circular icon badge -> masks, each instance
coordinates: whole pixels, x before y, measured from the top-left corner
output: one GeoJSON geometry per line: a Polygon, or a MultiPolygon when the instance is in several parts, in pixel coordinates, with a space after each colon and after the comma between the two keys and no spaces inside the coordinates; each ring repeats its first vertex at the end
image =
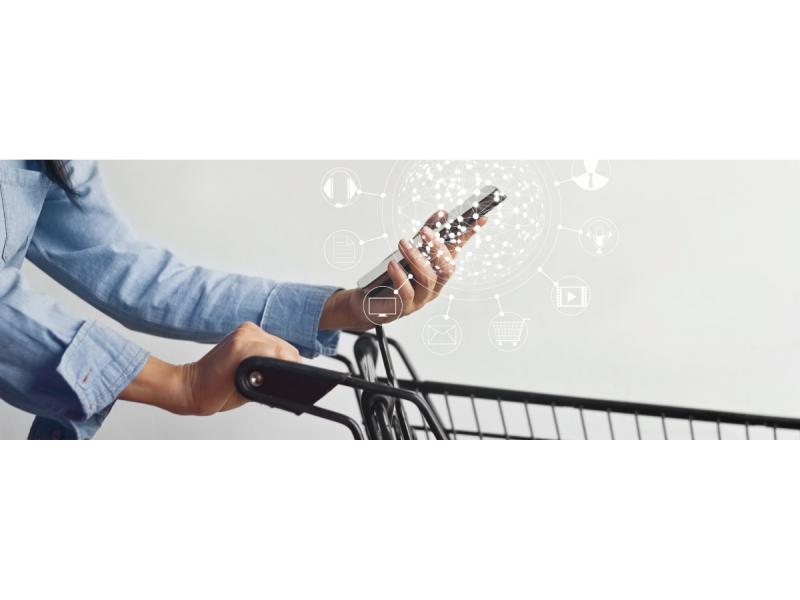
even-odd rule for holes
{"type": "Polygon", "coordinates": [[[581,246],[586,252],[594,256],[606,256],[615,250],[619,242],[619,232],[615,224],[609,219],[602,217],[595,217],[590,219],[584,224],[579,232],[579,238],[581,246]]]}
{"type": "Polygon", "coordinates": [[[512,352],[520,349],[527,339],[528,335],[528,318],[524,318],[519,314],[511,312],[502,312],[493,317],[489,322],[488,334],[491,344],[497,349],[506,352],[512,352]]]}
{"type": "Polygon", "coordinates": [[[360,192],[360,182],[357,175],[351,170],[343,167],[337,167],[327,172],[323,177],[321,183],[321,192],[324,199],[327,203],[336,208],[342,208],[350,206],[355,203],[360,192]]]}
{"type": "Polygon", "coordinates": [[[378,286],[366,294],[362,302],[362,308],[365,318],[375,325],[381,325],[398,319],[403,313],[403,300],[394,288],[387,286],[378,286]]]}
{"type": "Polygon", "coordinates": [[[574,276],[566,276],[554,283],[551,293],[551,300],[553,305],[559,313],[569,316],[576,316],[581,314],[587,310],[590,304],[591,298],[591,291],[589,285],[581,278],[574,276]]]}
{"type": "Polygon", "coordinates": [[[349,270],[357,266],[361,260],[363,253],[363,245],[359,237],[353,232],[349,230],[339,230],[332,233],[326,238],[323,248],[324,257],[327,263],[332,267],[338,270],[349,270]]]}
{"type": "Polygon", "coordinates": [[[436,355],[442,356],[451,354],[457,350],[460,345],[463,338],[463,333],[460,324],[452,317],[448,315],[436,315],[428,320],[425,324],[422,330],[422,337],[423,343],[429,351],[436,355]]]}

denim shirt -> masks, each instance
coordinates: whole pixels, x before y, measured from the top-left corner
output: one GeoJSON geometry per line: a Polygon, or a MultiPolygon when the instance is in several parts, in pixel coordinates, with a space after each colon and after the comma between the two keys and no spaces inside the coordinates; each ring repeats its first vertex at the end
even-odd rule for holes
{"type": "Polygon", "coordinates": [[[109,201],[95,162],[71,161],[72,182],[80,196],[76,204],[41,172],[41,161],[0,161],[0,399],[36,416],[29,438],[92,438],[108,414],[119,394],[143,368],[149,353],[103,324],[70,315],[50,298],[27,289],[20,270],[25,257],[52,278],[129,329],[165,337],[215,344],[244,321],[251,321],[296,346],[304,357],[335,353],[339,333],[317,331],[322,307],[335,288],[272,281],[262,278],[222,273],[181,263],[172,253],[137,239],[109,201]]]}

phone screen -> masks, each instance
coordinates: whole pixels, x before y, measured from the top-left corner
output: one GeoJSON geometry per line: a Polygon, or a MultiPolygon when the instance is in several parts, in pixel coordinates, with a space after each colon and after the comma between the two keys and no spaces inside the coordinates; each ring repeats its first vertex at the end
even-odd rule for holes
{"type": "MultiPolygon", "coordinates": [[[[487,214],[507,198],[495,186],[485,186],[459,205],[448,212],[448,221],[437,231],[446,244],[453,245],[457,244],[460,237],[474,228],[479,218],[487,214]]],[[[358,287],[368,293],[375,288],[384,286],[391,287],[392,283],[387,271],[390,261],[394,260],[408,271],[408,267],[402,254],[397,250],[387,257],[373,269],[357,281],[358,287]]],[[[424,247],[424,242],[418,232],[410,242],[421,251],[424,247]]]]}

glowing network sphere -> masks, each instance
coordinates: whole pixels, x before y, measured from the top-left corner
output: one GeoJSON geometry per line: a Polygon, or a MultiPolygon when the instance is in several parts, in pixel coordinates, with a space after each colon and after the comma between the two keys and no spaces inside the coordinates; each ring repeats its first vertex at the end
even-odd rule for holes
{"type": "MultiPolygon", "coordinates": [[[[477,233],[465,246],[457,251],[457,269],[448,286],[450,290],[473,293],[499,289],[519,280],[546,259],[546,255],[551,249],[560,209],[556,196],[546,183],[553,180],[551,176],[545,176],[537,165],[531,161],[444,160],[440,161],[414,161],[401,170],[393,193],[392,220],[395,235],[412,238],[432,216],[455,207],[485,185],[494,185],[508,198],[490,212],[488,225],[477,233]]],[[[450,215],[451,220],[459,215],[450,215]]]]}

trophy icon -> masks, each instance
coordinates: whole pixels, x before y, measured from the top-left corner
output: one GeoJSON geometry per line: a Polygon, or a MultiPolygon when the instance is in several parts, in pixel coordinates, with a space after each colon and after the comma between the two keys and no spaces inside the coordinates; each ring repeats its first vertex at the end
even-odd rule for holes
{"type": "Polygon", "coordinates": [[[616,247],[618,243],[619,235],[618,231],[614,223],[608,219],[601,217],[595,217],[586,222],[581,230],[580,237],[580,242],[583,249],[590,254],[597,256],[604,256],[610,254],[616,247]]]}

